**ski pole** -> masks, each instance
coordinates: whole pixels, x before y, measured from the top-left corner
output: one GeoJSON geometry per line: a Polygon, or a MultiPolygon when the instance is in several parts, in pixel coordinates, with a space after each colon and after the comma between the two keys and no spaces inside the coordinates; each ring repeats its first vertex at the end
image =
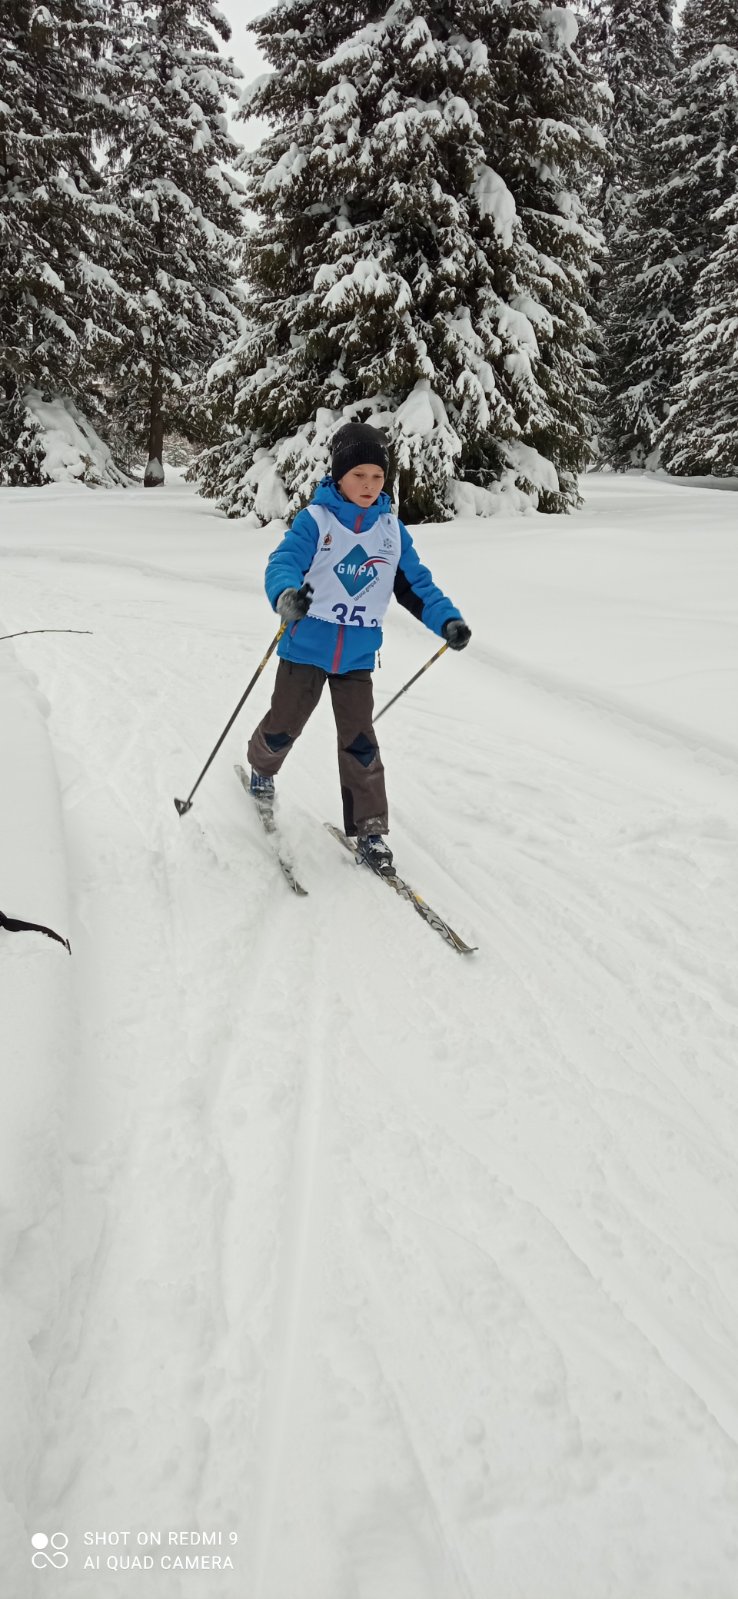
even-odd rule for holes
{"type": "Polygon", "coordinates": [[[92,630],[84,630],[65,628],[60,629],[54,628],[41,628],[43,629],[23,630],[21,632],[0,636],[0,641],[4,641],[8,639],[13,639],[22,636],[27,636],[34,633],[82,633],[91,634],[92,630]]]}
{"type": "Polygon", "coordinates": [[[425,664],[393,697],[373,718],[374,723],[397,701],[440,657],[449,647],[448,643],[444,643],[441,647],[425,664]]]}
{"type": "Polygon", "coordinates": [[[282,623],[228,722],[212,751],[190,793],[186,800],[174,799],[174,803],[179,815],[182,816],[188,812],[191,807],[194,795],[210,765],[248,697],[284,632],[287,623],[282,623]]]}

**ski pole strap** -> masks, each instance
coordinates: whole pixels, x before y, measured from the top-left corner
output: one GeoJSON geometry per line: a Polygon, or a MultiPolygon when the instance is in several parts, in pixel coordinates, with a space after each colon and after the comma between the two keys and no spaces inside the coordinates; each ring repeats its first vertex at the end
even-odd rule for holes
{"type": "Polygon", "coordinates": [[[191,806],[194,795],[214,758],[236,719],[249,695],[284,633],[287,623],[283,622],[261,661],[203,768],[187,799],[183,801],[175,799],[175,806],[180,816],[185,815],[191,806]]]}
{"type": "Polygon", "coordinates": [[[447,641],[440,648],[425,664],[393,697],[373,718],[374,723],[413,685],[440,657],[449,647],[447,641]]]}

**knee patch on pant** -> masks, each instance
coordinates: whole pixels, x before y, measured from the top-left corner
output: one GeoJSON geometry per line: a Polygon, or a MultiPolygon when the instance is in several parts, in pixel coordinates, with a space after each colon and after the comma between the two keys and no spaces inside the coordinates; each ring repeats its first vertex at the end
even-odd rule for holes
{"type": "Polygon", "coordinates": [[[354,756],[362,766],[367,767],[371,764],[378,752],[378,747],[365,734],[361,733],[354,740],[351,745],[347,746],[345,752],[354,756]]]}
{"type": "Polygon", "coordinates": [[[294,741],[288,733],[280,733],[274,734],[264,733],[264,740],[268,747],[273,753],[277,753],[283,750],[294,741]]]}

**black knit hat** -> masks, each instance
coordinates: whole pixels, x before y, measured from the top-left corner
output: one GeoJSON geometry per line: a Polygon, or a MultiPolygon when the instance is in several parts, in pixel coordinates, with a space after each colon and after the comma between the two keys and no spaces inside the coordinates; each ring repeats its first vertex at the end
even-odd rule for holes
{"type": "Polygon", "coordinates": [[[389,459],[387,447],[381,434],[373,427],[360,423],[348,423],[338,429],[332,441],[331,475],[336,483],[348,472],[359,466],[369,464],[381,467],[386,476],[388,471],[389,459]]]}

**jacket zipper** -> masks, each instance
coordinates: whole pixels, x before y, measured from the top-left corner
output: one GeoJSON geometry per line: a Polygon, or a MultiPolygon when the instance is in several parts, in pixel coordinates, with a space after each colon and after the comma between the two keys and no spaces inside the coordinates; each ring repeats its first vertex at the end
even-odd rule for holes
{"type": "Polygon", "coordinates": [[[337,673],[342,655],[345,629],[344,625],[339,623],[338,625],[338,636],[331,669],[332,673],[337,673]]]}

